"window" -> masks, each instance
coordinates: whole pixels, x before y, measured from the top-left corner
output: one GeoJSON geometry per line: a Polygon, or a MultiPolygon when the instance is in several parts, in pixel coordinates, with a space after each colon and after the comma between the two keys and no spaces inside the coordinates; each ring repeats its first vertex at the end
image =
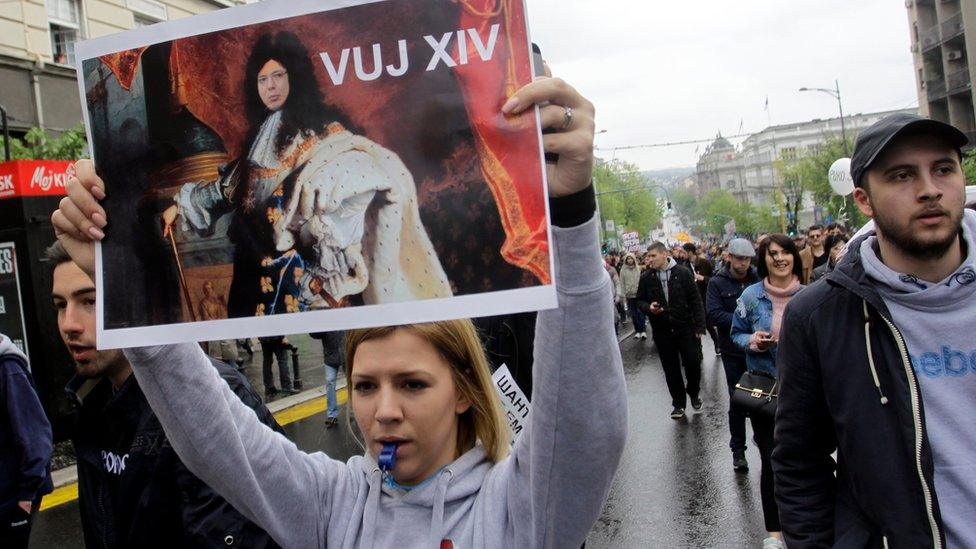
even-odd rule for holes
{"type": "Polygon", "coordinates": [[[80,25],[80,12],[78,0],[46,0],[46,8],[49,21],[52,57],[55,63],[62,64],[75,65],[75,55],[74,48],[75,42],[81,38],[80,25]]]}
{"type": "Polygon", "coordinates": [[[158,21],[145,17],[138,15],[134,15],[134,27],[138,28],[141,27],[145,27],[157,23],[158,21]]]}
{"type": "Polygon", "coordinates": [[[780,151],[782,159],[787,160],[795,160],[797,157],[797,151],[796,147],[783,147],[780,151]]]}

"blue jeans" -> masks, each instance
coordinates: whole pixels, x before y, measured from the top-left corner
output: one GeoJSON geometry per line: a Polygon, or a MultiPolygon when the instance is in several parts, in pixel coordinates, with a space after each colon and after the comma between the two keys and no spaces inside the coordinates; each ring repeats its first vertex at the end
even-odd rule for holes
{"type": "Polygon", "coordinates": [[[627,302],[633,323],[633,326],[636,333],[641,333],[646,332],[645,316],[643,312],[639,310],[636,298],[627,298],[627,302]]]}
{"type": "MultiPolygon", "coordinates": [[[[730,399],[730,404],[728,413],[730,436],[730,448],[734,450],[746,448],[746,428],[745,424],[746,416],[740,411],[732,407],[730,399]]],[[[724,369],[730,396],[734,392],[735,386],[742,375],[747,370],[745,357],[740,356],[729,353],[723,353],[721,359],[724,369]]]]}
{"type": "Polygon", "coordinates": [[[336,383],[338,372],[337,368],[325,363],[327,379],[326,388],[326,394],[328,403],[327,414],[327,418],[338,418],[339,412],[336,391],[336,383]]]}

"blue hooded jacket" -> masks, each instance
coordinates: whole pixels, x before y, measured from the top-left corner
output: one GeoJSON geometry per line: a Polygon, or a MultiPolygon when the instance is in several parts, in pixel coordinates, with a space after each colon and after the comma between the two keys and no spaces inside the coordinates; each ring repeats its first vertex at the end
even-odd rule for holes
{"type": "Polygon", "coordinates": [[[36,501],[42,496],[51,492],[53,488],[50,472],[50,461],[53,451],[52,430],[35,390],[32,378],[27,369],[27,358],[9,338],[0,333],[0,514],[13,509],[19,501],[36,501]]]}

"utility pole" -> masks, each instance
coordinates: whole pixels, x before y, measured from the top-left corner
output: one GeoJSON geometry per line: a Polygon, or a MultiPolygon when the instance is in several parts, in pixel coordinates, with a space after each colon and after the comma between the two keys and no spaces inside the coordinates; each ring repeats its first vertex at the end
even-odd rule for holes
{"type": "MultiPolygon", "coordinates": [[[[800,92],[815,91],[825,93],[837,99],[840,118],[843,144],[843,150],[846,157],[850,157],[850,153],[846,130],[846,126],[842,102],[841,93],[839,87],[839,80],[835,79],[835,89],[821,88],[811,88],[803,87],[799,89],[800,92]]],[[[846,221],[850,224],[854,219],[854,210],[855,206],[852,193],[844,198],[844,207],[848,213],[846,221]]]]}

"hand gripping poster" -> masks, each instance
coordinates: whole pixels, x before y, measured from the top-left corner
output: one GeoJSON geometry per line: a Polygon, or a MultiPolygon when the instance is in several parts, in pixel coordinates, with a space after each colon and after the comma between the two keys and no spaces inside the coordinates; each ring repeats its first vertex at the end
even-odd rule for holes
{"type": "Polygon", "coordinates": [[[556,307],[541,137],[537,112],[507,118],[500,109],[509,95],[532,80],[531,52],[523,0],[388,0],[372,1],[272,0],[139,29],[78,44],[79,79],[93,159],[108,189],[106,239],[96,248],[99,348],[224,339],[501,314],[556,307]]]}

